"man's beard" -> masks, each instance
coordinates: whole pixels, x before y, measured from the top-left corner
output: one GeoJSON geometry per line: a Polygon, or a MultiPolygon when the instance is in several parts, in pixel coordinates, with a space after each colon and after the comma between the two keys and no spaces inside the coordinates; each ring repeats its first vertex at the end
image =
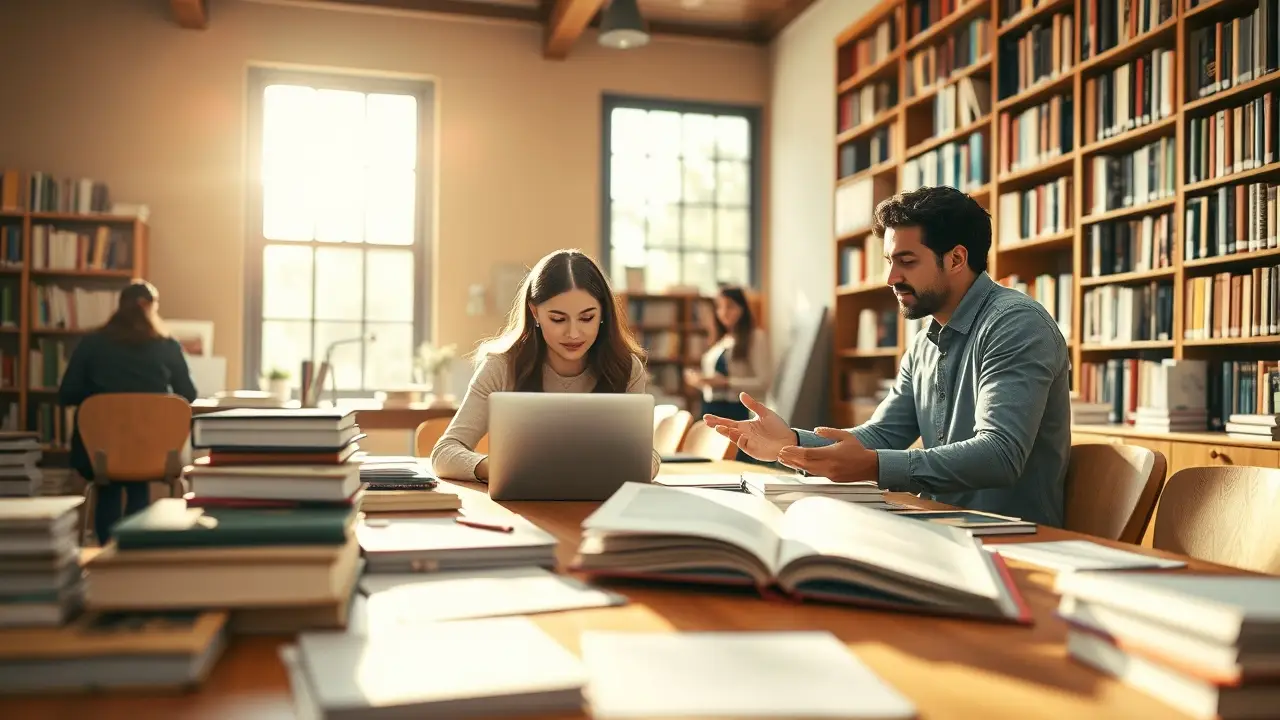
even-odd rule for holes
{"type": "Polygon", "coordinates": [[[894,290],[900,293],[911,292],[916,302],[909,307],[899,299],[899,312],[905,319],[918,319],[932,315],[942,308],[946,300],[946,294],[944,290],[937,288],[929,288],[922,292],[917,291],[914,287],[906,284],[899,284],[894,286],[894,290]]]}

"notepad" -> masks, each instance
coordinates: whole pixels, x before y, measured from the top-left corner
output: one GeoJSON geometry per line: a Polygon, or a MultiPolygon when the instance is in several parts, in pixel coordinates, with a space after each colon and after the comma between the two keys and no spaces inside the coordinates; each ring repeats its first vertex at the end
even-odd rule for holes
{"type": "Polygon", "coordinates": [[[654,483],[670,487],[693,487],[740,490],[744,487],[741,474],[721,474],[711,473],[689,474],[666,474],[660,473],[653,479],[654,483]]]}
{"type": "Polygon", "coordinates": [[[369,574],[361,579],[361,588],[368,596],[366,620],[372,633],[437,621],[502,616],[522,615],[626,604],[625,596],[595,588],[576,579],[535,567],[520,567],[428,574],[369,574]]]}
{"type": "Polygon", "coordinates": [[[1158,569],[1185,567],[1186,562],[1166,559],[1118,549],[1083,540],[1026,543],[1014,543],[985,546],[988,551],[995,552],[1006,558],[1026,562],[1062,572],[1089,570],[1117,570],[1153,568],[1158,569]]]}
{"type": "Polygon", "coordinates": [[[367,519],[356,527],[356,536],[367,559],[369,573],[429,572],[500,567],[534,566],[555,567],[556,538],[521,516],[503,516],[515,529],[511,532],[497,532],[469,527],[455,522],[453,518],[405,518],[367,519]]]}
{"type": "Polygon", "coordinates": [[[876,675],[829,632],[759,632],[643,633],[584,631],[580,645],[587,670],[591,716],[599,720],[663,717],[702,718],[746,717],[809,718],[913,718],[917,712],[911,701],[876,675]]]}

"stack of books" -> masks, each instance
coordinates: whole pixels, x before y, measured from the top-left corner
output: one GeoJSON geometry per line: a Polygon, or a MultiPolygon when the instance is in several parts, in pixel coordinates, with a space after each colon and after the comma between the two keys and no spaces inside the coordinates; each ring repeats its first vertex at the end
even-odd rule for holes
{"type": "Polygon", "coordinates": [[[439,490],[440,481],[423,461],[413,456],[372,456],[361,453],[357,458],[360,465],[359,476],[365,488],[360,510],[367,513],[388,512],[455,510],[461,507],[461,499],[458,494],[439,490]]]}
{"type": "Polygon", "coordinates": [[[1090,571],[1058,574],[1056,590],[1062,595],[1058,613],[1068,624],[1067,648],[1071,658],[1116,678],[1193,717],[1222,719],[1274,717],[1280,702],[1280,581],[1278,577],[1090,571]]]}
{"type": "Polygon", "coordinates": [[[1207,382],[1208,372],[1207,361],[1165,359],[1160,362],[1142,363],[1137,371],[1140,377],[1125,380],[1124,386],[1133,390],[1142,401],[1133,417],[1134,428],[1138,431],[1159,434],[1174,432],[1204,432],[1208,427],[1209,420],[1207,382]]]}
{"type": "Polygon", "coordinates": [[[841,483],[822,477],[747,472],[742,474],[743,488],[750,494],[768,500],[783,510],[794,502],[806,497],[822,496],[859,504],[876,509],[894,509],[900,506],[885,501],[883,490],[874,482],[857,482],[841,483]]]}
{"type": "Polygon", "coordinates": [[[353,528],[359,514],[361,488],[358,464],[352,461],[360,431],[353,412],[323,409],[237,409],[198,415],[193,422],[192,445],[210,452],[188,471],[193,491],[186,498],[165,498],[116,525],[111,542],[89,562],[87,606],[94,610],[147,611],[230,609],[232,632],[293,632],[311,627],[344,628],[362,564],[353,528]]]}
{"type": "Polygon", "coordinates": [[[1112,405],[1107,403],[1085,402],[1074,396],[1071,400],[1071,421],[1073,425],[1101,425],[1113,422],[1111,415],[1112,405]]]}
{"type": "Polygon", "coordinates": [[[83,589],[78,536],[80,505],[84,502],[81,496],[0,499],[0,627],[55,627],[61,625],[80,608],[83,589]]]}
{"type": "Polygon", "coordinates": [[[0,431],[0,497],[28,497],[42,494],[43,473],[37,466],[42,457],[42,453],[37,433],[20,431],[0,431]]]}
{"type": "Polygon", "coordinates": [[[1270,414],[1237,414],[1228,415],[1228,421],[1224,424],[1227,436],[1256,441],[1280,441],[1280,415],[1270,414]]]}

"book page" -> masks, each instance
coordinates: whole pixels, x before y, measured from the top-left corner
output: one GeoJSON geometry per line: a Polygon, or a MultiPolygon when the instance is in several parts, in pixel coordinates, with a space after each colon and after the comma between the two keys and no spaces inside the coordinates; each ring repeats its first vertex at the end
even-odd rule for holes
{"type": "Polygon", "coordinates": [[[747,494],[707,488],[679,488],[637,483],[626,483],[598,509],[582,523],[584,531],[681,535],[710,538],[737,546],[753,554],[772,572],[776,572],[782,512],[767,501],[747,494]]]}
{"type": "Polygon", "coordinates": [[[779,568],[799,559],[816,555],[850,560],[857,564],[876,568],[963,593],[992,598],[1001,596],[1000,588],[983,558],[980,543],[963,529],[898,517],[892,513],[860,507],[856,504],[825,497],[813,497],[799,500],[788,508],[783,524],[779,568]]]}

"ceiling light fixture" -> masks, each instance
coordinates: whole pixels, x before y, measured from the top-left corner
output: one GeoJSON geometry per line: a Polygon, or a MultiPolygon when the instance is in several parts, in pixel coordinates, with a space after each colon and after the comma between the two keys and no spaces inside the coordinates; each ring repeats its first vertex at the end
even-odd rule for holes
{"type": "Polygon", "coordinates": [[[650,39],[646,24],[640,13],[636,0],[610,0],[608,7],[603,11],[597,40],[601,45],[616,49],[626,49],[647,45],[650,39]]]}

